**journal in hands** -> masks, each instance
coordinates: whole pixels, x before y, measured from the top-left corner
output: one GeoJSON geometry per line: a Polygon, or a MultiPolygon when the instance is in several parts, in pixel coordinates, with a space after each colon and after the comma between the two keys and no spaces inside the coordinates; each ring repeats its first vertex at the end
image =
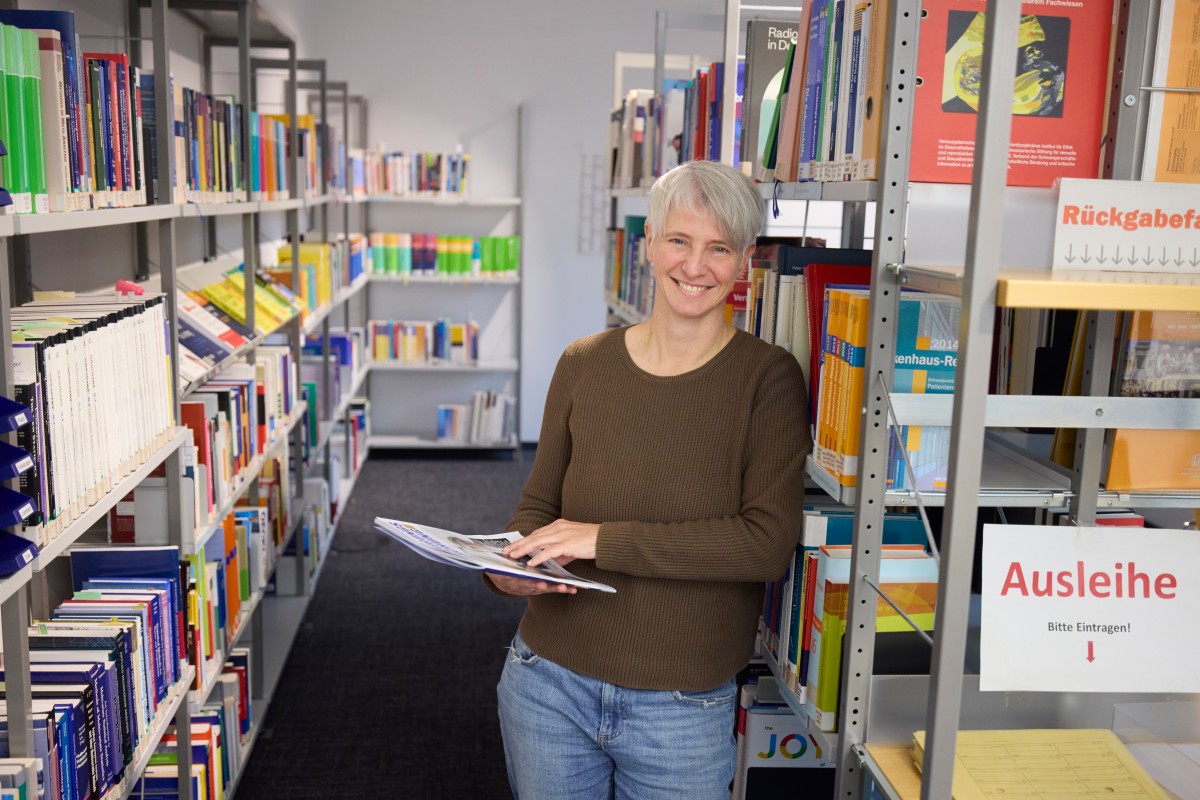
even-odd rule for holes
{"type": "Polygon", "coordinates": [[[508,545],[521,539],[521,534],[514,532],[483,535],[468,535],[408,522],[377,517],[374,524],[377,529],[430,560],[461,568],[479,570],[609,592],[615,592],[614,588],[605,584],[577,577],[552,560],[544,562],[533,567],[528,566],[528,556],[518,560],[503,555],[502,551],[508,545]]]}

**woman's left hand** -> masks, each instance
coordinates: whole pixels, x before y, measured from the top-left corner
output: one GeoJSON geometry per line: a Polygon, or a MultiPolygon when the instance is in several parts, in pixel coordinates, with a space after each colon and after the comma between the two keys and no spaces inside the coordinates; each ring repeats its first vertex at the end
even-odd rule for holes
{"type": "Polygon", "coordinates": [[[530,558],[529,566],[535,566],[549,559],[554,559],[562,566],[576,559],[594,559],[596,555],[596,545],[600,526],[596,524],[579,523],[560,519],[535,531],[520,541],[510,545],[503,551],[505,555],[518,559],[540,549],[538,553],[530,558]]]}

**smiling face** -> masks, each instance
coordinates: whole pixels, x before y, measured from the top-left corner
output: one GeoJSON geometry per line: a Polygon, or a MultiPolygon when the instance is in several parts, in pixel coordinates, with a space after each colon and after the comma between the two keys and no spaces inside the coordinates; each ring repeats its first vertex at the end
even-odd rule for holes
{"type": "Polygon", "coordinates": [[[682,318],[697,319],[712,315],[723,317],[725,301],[749,253],[736,251],[724,235],[711,214],[702,211],[698,213],[684,208],[675,208],[669,214],[662,232],[646,228],[649,241],[648,255],[656,279],[655,310],[662,303],[665,311],[682,318]]]}

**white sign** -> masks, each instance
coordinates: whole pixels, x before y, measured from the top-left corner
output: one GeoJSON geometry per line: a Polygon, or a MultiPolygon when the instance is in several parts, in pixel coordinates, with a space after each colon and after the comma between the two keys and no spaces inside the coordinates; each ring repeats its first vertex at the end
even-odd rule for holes
{"type": "Polygon", "coordinates": [[[1188,273],[1200,275],[1200,193],[1194,185],[1131,181],[1064,179],[1060,181],[1053,261],[1054,270],[1188,273]]]}
{"type": "Polygon", "coordinates": [[[1100,527],[985,525],[983,542],[980,689],[989,691],[1200,692],[1200,642],[1194,634],[1200,613],[1200,533],[1192,531],[1100,527]]]}

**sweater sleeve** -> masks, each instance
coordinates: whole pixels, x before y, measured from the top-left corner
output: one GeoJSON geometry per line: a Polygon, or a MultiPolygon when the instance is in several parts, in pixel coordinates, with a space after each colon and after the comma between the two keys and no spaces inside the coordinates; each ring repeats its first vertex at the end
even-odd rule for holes
{"type": "Polygon", "coordinates": [[[560,518],[563,478],[571,459],[572,441],[569,426],[571,407],[573,348],[569,346],[559,360],[549,386],[533,469],[523,491],[522,498],[506,530],[519,532],[524,536],[560,518]]]}
{"type": "Polygon", "coordinates": [[[798,542],[804,502],[804,463],[812,446],[803,373],[796,359],[780,348],[763,368],[753,401],[742,481],[740,510],[736,516],[654,524],[631,521],[606,522],[600,526],[596,563],[600,568],[645,577],[713,581],[771,581],[783,574],[798,542]]]}

